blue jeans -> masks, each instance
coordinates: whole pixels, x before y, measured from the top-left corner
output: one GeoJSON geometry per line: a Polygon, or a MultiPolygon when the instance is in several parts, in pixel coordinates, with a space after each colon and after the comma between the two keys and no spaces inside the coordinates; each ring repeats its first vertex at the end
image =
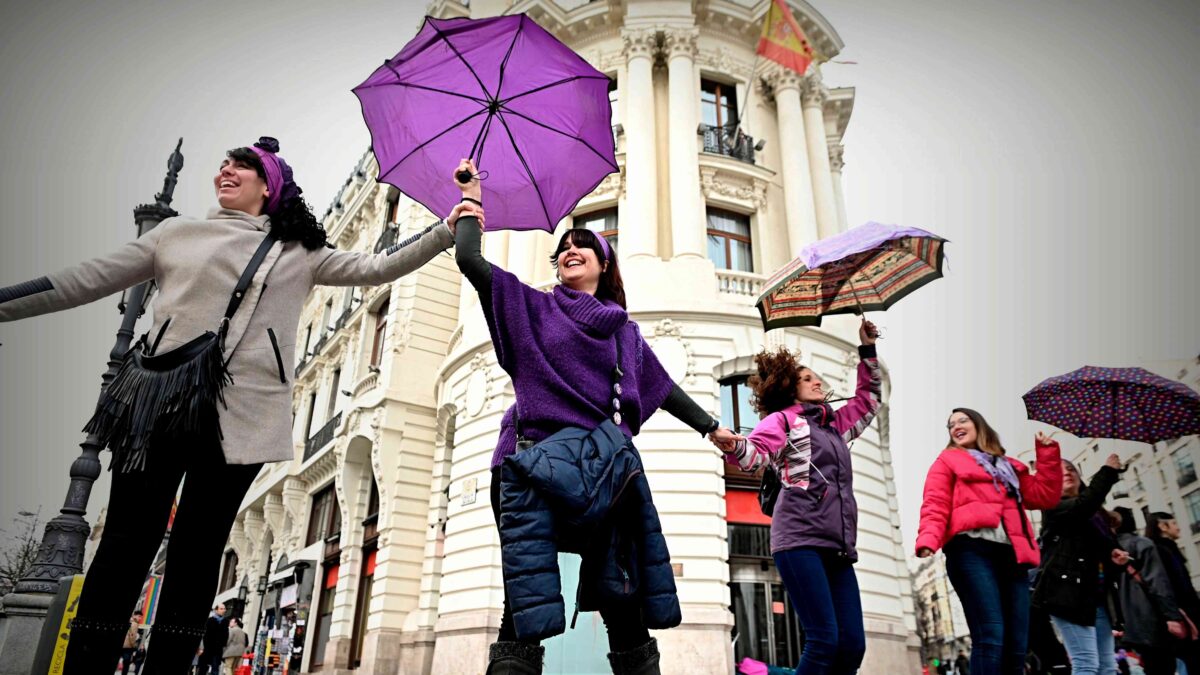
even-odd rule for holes
{"type": "Polygon", "coordinates": [[[804,644],[796,675],[852,675],[857,672],[865,652],[865,638],[859,587],[853,567],[848,560],[838,557],[837,551],[811,548],[802,548],[778,552],[773,556],[784,585],[787,590],[804,632],[804,644]]]}
{"type": "Polygon", "coordinates": [[[1098,606],[1096,612],[1096,621],[1094,626],[1083,626],[1052,615],[1051,620],[1061,636],[1064,645],[1070,658],[1073,675],[1116,675],[1115,644],[1108,612],[1104,606],[1098,606]]]}
{"type": "Polygon", "coordinates": [[[976,539],[960,535],[953,538],[945,547],[947,575],[962,603],[972,640],[971,675],[1023,675],[1027,648],[1029,627],[1030,592],[1027,571],[1016,563],[1015,553],[1010,545],[976,539]]]}

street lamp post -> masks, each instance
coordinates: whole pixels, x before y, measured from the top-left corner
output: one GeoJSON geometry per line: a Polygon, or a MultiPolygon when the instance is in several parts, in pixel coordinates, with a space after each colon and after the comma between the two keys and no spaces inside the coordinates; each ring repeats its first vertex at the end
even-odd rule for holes
{"type": "MultiPolygon", "coordinates": [[[[102,470],[99,455],[103,447],[95,435],[89,435],[81,445],[83,451],[70,468],[71,480],[61,513],[47,523],[36,561],[30,571],[17,583],[14,592],[3,598],[4,628],[0,645],[0,675],[27,671],[19,670],[26,661],[31,662],[51,598],[58,590],[60,580],[82,572],[85,542],[92,529],[84,517],[93,485],[102,470]]],[[[108,363],[108,369],[102,376],[102,393],[115,376],[132,342],[137,320],[144,312],[153,290],[153,282],[144,282],[125,293],[118,308],[123,317],[108,363]]],[[[183,166],[180,140],[168,160],[168,169],[162,191],[155,195],[155,203],[137,206],[133,211],[139,238],[165,219],[179,214],[170,207],[179,172],[183,166]]]]}

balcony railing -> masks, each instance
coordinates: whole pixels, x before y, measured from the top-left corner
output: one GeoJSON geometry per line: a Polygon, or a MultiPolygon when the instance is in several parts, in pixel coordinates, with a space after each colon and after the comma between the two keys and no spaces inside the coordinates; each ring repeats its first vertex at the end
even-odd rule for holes
{"type": "Polygon", "coordinates": [[[763,276],[758,274],[724,269],[716,269],[718,292],[729,294],[756,298],[761,294],[764,280],[763,276]]]}
{"type": "Polygon", "coordinates": [[[698,133],[703,136],[703,148],[704,152],[728,156],[751,164],[755,164],[755,152],[763,147],[761,140],[757,146],[754,138],[742,132],[739,127],[731,125],[717,126],[701,124],[698,129],[698,133]]]}
{"type": "Polygon", "coordinates": [[[377,241],[374,248],[374,253],[379,253],[389,248],[397,243],[399,227],[396,223],[389,222],[386,225],[380,237],[377,241]]]}
{"type": "Polygon", "coordinates": [[[322,448],[333,440],[335,432],[341,421],[342,413],[340,412],[332,418],[319,430],[308,439],[305,444],[304,461],[308,460],[322,448]]]}
{"type": "Polygon", "coordinates": [[[370,372],[356,384],[353,390],[353,395],[355,398],[375,388],[378,384],[379,376],[379,372],[370,372]]]}
{"type": "Polygon", "coordinates": [[[1197,480],[1197,473],[1193,467],[1187,470],[1181,471],[1177,479],[1178,486],[1182,487],[1191,484],[1197,480]]]}
{"type": "Polygon", "coordinates": [[[756,558],[771,559],[770,542],[770,527],[763,525],[729,524],[728,530],[729,557],[756,558]]]}

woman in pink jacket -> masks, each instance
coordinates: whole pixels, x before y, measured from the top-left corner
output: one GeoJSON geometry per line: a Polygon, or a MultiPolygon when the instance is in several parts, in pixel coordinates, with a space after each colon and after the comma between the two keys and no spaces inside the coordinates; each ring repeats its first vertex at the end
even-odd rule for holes
{"type": "Polygon", "coordinates": [[[1023,673],[1028,634],[1030,598],[1028,570],[1039,565],[1040,557],[1034,531],[1025,510],[1055,508],[1061,497],[1063,473],[1058,444],[1039,431],[1036,438],[1036,475],[1022,463],[1007,456],[998,435],[977,411],[956,407],[947,423],[950,445],[936,458],[926,478],[916,549],[918,557],[925,558],[944,547],[948,577],[962,600],[972,640],[971,671],[973,675],[1019,675],[1023,673]]]}

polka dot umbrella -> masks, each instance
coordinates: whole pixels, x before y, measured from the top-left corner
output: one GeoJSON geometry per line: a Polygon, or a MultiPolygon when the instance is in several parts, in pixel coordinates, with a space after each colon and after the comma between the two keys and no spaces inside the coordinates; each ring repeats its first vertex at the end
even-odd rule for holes
{"type": "Polygon", "coordinates": [[[1028,418],[1050,424],[1082,438],[1108,438],[1152,443],[1200,433],[1200,394],[1183,383],[1166,379],[1140,368],[1109,368],[1086,366],[1075,371],[1045,380],[1023,396],[1028,418]]]}

